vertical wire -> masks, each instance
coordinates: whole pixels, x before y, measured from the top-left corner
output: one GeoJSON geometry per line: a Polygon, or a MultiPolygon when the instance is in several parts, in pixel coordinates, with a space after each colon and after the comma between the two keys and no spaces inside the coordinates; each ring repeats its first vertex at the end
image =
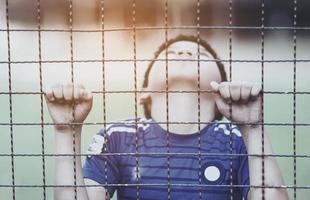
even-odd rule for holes
{"type": "Polygon", "coordinates": [[[294,64],[293,72],[294,70],[293,77],[293,92],[294,90],[293,97],[293,141],[294,167],[294,200],[298,199],[297,198],[297,193],[296,189],[297,179],[296,181],[297,173],[297,169],[296,150],[296,68],[297,62],[296,64],[297,50],[297,32],[295,26],[296,28],[297,22],[297,0],[294,0],[294,14],[293,25],[294,27],[293,32],[294,54],[293,53],[294,59],[293,65],[294,64]]]}
{"type": "MultiPolygon", "coordinates": [[[[73,0],[70,0],[69,3],[69,20],[70,38],[70,55],[71,73],[71,82],[73,86],[74,87],[74,65],[73,60],[74,56],[73,51],[73,11],[73,0]]],[[[73,136],[72,142],[73,144],[73,165],[74,175],[74,196],[75,200],[77,199],[77,186],[76,167],[76,132],[75,125],[72,124],[73,136]]],[[[72,121],[75,122],[75,103],[73,99],[72,112],[72,121]]],[[[73,91],[74,89],[73,87],[73,91]]]]}
{"type": "MultiPolygon", "coordinates": [[[[229,80],[231,83],[232,79],[232,29],[229,29],[229,80]]],[[[229,109],[229,111],[231,119],[229,124],[230,128],[229,127],[230,133],[230,141],[229,139],[230,153],[232,155],[233,153],[233,146],[232,129],[231,131],[232,123],[231,125],[233,113],[232,112],[232,104],[230,104],[229,109]]],[[[233,200],[233,164],[232,157],[231,155],[230,157],[230,199],[233,200]]],[[[233,4],[232,0],[229,0],[229,26],[231,27],[233,22],[232,21],[232,8],[233,4]]]]}
{"type": "MultiPolygon", "coordinates": [[[[265,25],[264,26],[265,19],[265,1],[263,0],[261,0],[261,87],[263,92],[264,90],[264,57],[265,35],[264,31],[265,25]]],[[[265,198],[265,159],[264,155],[265,151],[264,124],[264,96],[262,96],[262,102],[261,106],[262,114],[262,134],[261,132],[262,140],[262,148],[261,146],[262,154],[262,177],[261,175],[262,183],[262,200],[266,199],[265,198]]]]}
{"type": "MultiPolygon", "coordinates": [[[[200,89],[201,91],[200,78],[200,50],[199,46],[200,42],[200,0],[197,0],[196,5],[196,21],[197,33],[196,31],[197,37],[197,54],[198,58],[197,65],[197,75],[198,99],[198,130],[199,134],[198,141],[198,164],[199,169],[198,171],[199,185],[200,186],[201,186],[202,182],[202,175],[201,170],[202,166],[201,149],[201,128],[200,124],[201,120],[201,106],[200,104],[201,100],[201,96],[200,89]]],[[[199,200],[203,199],[202,198],[202,189],[199,187],[199,200]]]]}
{"type": "Polygon", "coordinates": [[[6,0],[6,18],[7,38],[7,43],[8,63],[9,89],[9,98],[10,124],[10,138],[11,162],[11,169],[12,189],[13,193],[12,194],[12,199],[15,200],[15,179],[14,160],[14,140],[13,123],[12,104],[12,93],[11,95],[12,89],[12,85],[11,66],[11,55],[10,36],[9,13],[9,5],[8,0],[6,0]]]}
{"type": "Polygon", "coordinates": [[[139,184],[140,180],[140,172],[139,161],[139,157],[138,152],[139,154],[138,143],[138,134],[137,115],[138,117],[137,110],[137,71],[136,52],[136,0],[133,0],[132,3],[132,13],[133,33],[133,50],[134,56],[133,54],[134,60],[134,90],[135,112],[135,127],[136,131],[135,140],[136,162],[136,181],[137,179],[136,192],[137,200],[141,199],[140,198],[140,188],[139,184]]]}
{"type": "Polygon", "coordinates": [[[167,185],[168,183],[167,192],[167,199],[170,200],[171,198],[171,183],[170,164],[170,154],[169,156],[170,150],[170,146],[169,127],[169,97],[168,92],[169,88],[168,75],[168,50],[167,52],[168,44],[168,0],[165,0],[165,6],[164,10],[165,10],[164,16],[165,22],[165,50],[166,48],[165,55],[165,70],[166,86],[165,90],[166,100],[166,122],[167,130],[166,137],[167,157],[167,185]]]}
{"type": "MultiPolygon", "coordinates": [[[[104,21],[105,23],[105,0],[101,0],[100,2],[101,22],[101,40],[102,66],[102,88],[103,92],[102,95],[103,103],[102,107],[103,117],[103,125],[105,129],[106,127],[106,98],[105,94],[106,88],[105,69],[105,44],[105,31],[104,33],[105,26],[104,21]]],[[[108,181],[108,176],[107,161],[108,160],[104,159],[104,170],[105,184],[106,186],[108,184],[107,179],[108,181]]],[[[105,144],[107,143],[107,138],[106,134],[104,134],[104,138],[105,144]]],[[[105,191],[105,196],[107,197],[109,194],[107,188],[105,191]]],[[[106,154],[107,150],[107,146],[108,145],[104,145],[104,151],[106,154]]]]}
{"type": "Polygon", "coordinates": [[[42,163],[42,170],[43,180],[42,178],[43,184],[43,199],[45,200],[46,198],[46,178],[45,159],[45,142],[44,135],[45,137],[44,128],[44,120],[43,101],[43,95],[42,76],[42,56],[41,31],[41,1],[39,0],[37,0],[37,18],[38,38],[38,45],[39,73],[40,94],[40,110],[41,130],[41,143],[42,163]]]}

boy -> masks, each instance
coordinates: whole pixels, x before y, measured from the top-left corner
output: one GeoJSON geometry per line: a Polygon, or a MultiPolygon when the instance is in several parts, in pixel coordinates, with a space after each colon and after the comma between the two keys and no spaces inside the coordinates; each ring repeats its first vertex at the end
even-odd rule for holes
{"type": "MultiPolygon", "coordinates": [[[[155,58],[164,60],[168,55],[168,73],[166,73],[166,63],[160,60],[151,62],[145,74],[143,88],[145,92],[140,95],[140,103],[144,106],[145,118],[127,120],[106,126],[95,136],[88,150],[89,155],[82,169],[80,156],[76,156],[76,185],[97,185],[97,187],[77,187],[78,199],[109,199],[117,189],[118,199],[210,199],[215,200],[232,199],[262,199],[262,189],[258,187],[251,187],[247,185],[262,186],[262,158],[258,156],[246,156],[246,154],[256,155],[261,154],[262,135],[261,116],[261,88],[255,84],[245,83],[227,82],[223,65],[219,62],[200,62],[200,77],[198,82],[197,73],[197,65],[198,51],[200,59],[217,59],[216,53],[206,42],[200,39],[199,46],[195,37],[181,35],[163,44],[155,54],[155,58]],[[218,122],[223,116],[237,123],[241,123],[240,127],[218,122]],[[165,90],[168,82],[169,91],[188,91],[181,93],[168,93],[168,102],[165,93],[152,91],[165,90]],[[168,128],[164,122],[168,120],[174,122],[203,122],[199,130],[199,123],[171,123],[168,128]],[[198,99],[197,89],[204,90],[213,90],[213,93],[201,92],[198,99]],[[138,157],[135,153],[141,153],[138,157]]],[[[59,84],[46,89],[45,94],[50,115],[55,123],[68,123],[73,122],[72,111],[74,101],[74,122],[80,123],[84,121],[92,107],[92,94],[80,85],[63,85],[59,84]]],[[[277,187],[270,187],[284,185],[281,173],[274,157],[264,156],[264,163],[264,195],[266,199],[288,199],[287,190],[277,187]]],[[[56,154],[73,154],[73,134],[75,134],[75,146],[76,154],[80,153],[81,132],[82,126],[55,125],[56,154]]],[[[56,185],[74,185],[73,158],[66,156],[56,156],[56,185]]],[[[74,199],[74,189],[70,187],[55,188],[55,199],[74,199]]],[[[266,134],[264,140],[264,154],[272,154],[271,146],[266,134]]]]}

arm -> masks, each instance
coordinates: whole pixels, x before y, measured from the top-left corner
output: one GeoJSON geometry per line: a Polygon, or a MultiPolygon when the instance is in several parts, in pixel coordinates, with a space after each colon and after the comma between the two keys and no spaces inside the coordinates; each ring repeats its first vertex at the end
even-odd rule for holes
{"type": "MultiPolygon", "coordinates": [[[[284,200],[288,199],[287,189],[282,188],[269,188],[274,186],[278,187],[284,185],[284,182],[278,165],[275,157],[271,156],[264,156],[264,172],[265,180],[264,178],[265,192],[265,199],[279,199],[284,200]]],[[[245,144],[247,148],[248,154],[262,154],[262,128],[260,125],[255,127],[243,126],[240,127],[243,133],[243,137],[245,144]]],[[[260,186],[262,185],[262,157],[258,156],[249,156],[248,159],[249,163],[249,167],[250,179],[251,185],[260,186]]],[[[251,188],[248,195],[248,199],[253,200],[258,200],[262,198],[262,188],[251,188]]],[[[264,153],[269,155],[273,154],[271,144],[269,141],[268,135],[264,131],[264,153]]]]}
{"type": "MultiPolygon", "coordinates": [[[[241,123],[260,124],[262,121],[262,102],[261,89],[258,85],[247,83],[225,82],[219,84],[212,81],[211,86],[216,93],[215,101],[218,109],[224,116],[234,122],[241,123]]],[[[269,156],[264,156],[264,174],[265,178],[264,183],[265,189],[265,199],[279,199],[284,200],[288,199],[287,189],[281,188],[269,188],[272,187],[277,187],[285,185],[275,157],[269,156]]],[[[242,124],[240,126],[248,154],[255,154],[259,155],[262,154],[262,125],[255,125],[251,126],[242,124]]],[[[262,186],[262,156],[248,156],[250,184],[256,186],[262,186]]],[[[251,188],[247,199],[256,200],[261,200],[262,188],[251,188]]],[[[264,154],[273,154],[268,136],[264,131],[264,154]]]]}
{"type": "MultiPolygon", "coordinates": [[[[75,153],[73,150],[73,130],[62,130],[60,131],[55,128],[55,154],[80,154],[81,132],[81,128],[76,129],[75,146],[75,153]]],[[[74,156],[55,156],[55,185],[74,185],[74,156]]],[[[74,187],[55,187],[54,194],[54,199],[74,199],[75,194],[74,187]]],[[[81,156],[75,156],[76,170],[76,185],[84,185],[81,163],[81,156]]],[[[77,187],[77,195],[79,199],[86,200],[88,199],[87,193],[84,187],[77,187]]]]}
{"type": "MultiPolygon", "coordinates": [[[[85,183],[93,185],[99,185],[95,182],[88,179],[84,181],[83,177],[81,160],[81,156],[57,156],[63,154],[80,154],[81,137],[82,125],[75,125],[74,130],[72,126],[66,125],[59,125],[60,123],[64,124],[75,123],[81,123],[84,121],[92,107],[92,97],[90,93],[86,91],[83,86],[63,85],[57,85],[46,88],[44,92],[49,112],[52,119],[55,124],[54,128],[55,136],[55,154],[58,154],[55,158],[55,185],[63,185],[74,186],[75,180],[77,185],[85,185],[85,183]],[[75,134],[75,147],[73,144],[73,137],[75,134]],[[76,173],[74,173],[74,160],[75,164],[76,173]],[[73,117],[73,110],[74,112],[74,120],[73,117]]],[[[77,199],[86,200],[106,199],[105,195],[106,193],[104,187],[76,187],[76,191],[77,199]]],[[[54,199],[60,200],[75,199],[75,187],[54,187],[54,199]]]]}

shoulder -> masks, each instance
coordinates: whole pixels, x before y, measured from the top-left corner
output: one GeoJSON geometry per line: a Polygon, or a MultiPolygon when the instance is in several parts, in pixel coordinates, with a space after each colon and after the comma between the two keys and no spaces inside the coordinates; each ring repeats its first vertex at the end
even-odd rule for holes
{"type": "Polygon", "coordinates": [[[100,129],[99,134],[102,136],[113,137],[113,136],[125,133],[125,134],[128,133],[130,134],[135,133],[140,130],[141,130],[145,131],[150,125],[151,120],[143,118],[137,118],[135,119],[129,119],[114,121],[109,123],[104,127],[100,129]]]}
{"type": "Polygon", "coordinates": [[[94,135],[90,145],[89,144],[88,153],[91,154],[99,154],[103,151],[104,145],[112,151],[116,151],[123,144],[129,139],[127,138],[132,138],[132,136],[136,135],[137,132],[141,132],[142,129],[143,133],[150,125],[150,120],[148,120],[144,118],[139,118],[135,119],[132,119],[120,120],[107,123],[107,125],[101,128],[99,132],[95,135],[94,135]]]}
{"type": "Polygon", "coordinates": [[[213,126],[214,134],[217,135],[217,138],[222,141],[228,142],[232,141],[234,146],[238,152],[246,152],[246,148],[243,137],[242,136],[242,132],[239,125],[233,124],[228,121],[216,121],[213,126]]]}
{"type": "Polygon", "coordinates": [[[233,124],[229,121],[215,121],[215,122],[212,126],[212,133],[216,139],[226,143],[226,142],[230,143],[231,140],[235,145],[239,146],[242,145],[243,145],[244,141],[243,139],[241,130],[239,126],[235,124],[233,124]]]}
{"type": "Polygon", "coordinates": [[[213,125],[213,130],[218,133],[221,134],[223,134],[223,136],[228,136],[232,135],[234,137],[241,138],[242,136],[242,134],[238,125],[234,124],[232,124],[228,121],[215,121],[215,123],[213,125]]]}
{"type": "MultiPolygon", "coordinates": [[[[211,149],[207,151],[218,153],[229,154],[233,153],[234,154],[246,154],[247,152],[246,146],[243,138],[241,130],[239,126],[235,124],[233,124],[229,121],[215,121],[209,126],[205,139],[206,143],[210,144],[205,148],[209,148],[211,149]]],[[[229,161],[229,157],[222,155],[220,159],[222,159],[226,161],[229,161]]],[[[245,156],[241,157],[245,159],[245,156]]]]}

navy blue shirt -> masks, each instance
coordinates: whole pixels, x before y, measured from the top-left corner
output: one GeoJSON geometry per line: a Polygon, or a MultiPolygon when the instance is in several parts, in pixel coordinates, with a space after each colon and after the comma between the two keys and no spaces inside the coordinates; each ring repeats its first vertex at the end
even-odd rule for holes
{"type": "Polygon", "coordinates": [[[83,169],[84,177],[91,179],[105,186],[112,198],[116,189],[118,198],[122,200],[141,199],[149,200],[153,199],[168,199],[168,195],[173,199],[183,200],[194,199],[199,199],[201,194],[202,199],[223,200],[230,199],[232,191],[233,200],[246,199],[249,188],[249,170],[247,152],[238,126],[215,122],[203,127],[200,132],[188,135],[182,135],[171,133],[168,134],[155,120],[151,119],[147,120],[139,117],[137,126],[134,124],[135,120],[127,120],[112,124],[100,130],[98,134],[94,136],[93,140],[88,150],[89,155],[86,160],[83,169]],[[235,187],[229,187],[232,182],[235,187]],[[136,152],[141,153],[136,156],[136,152]],[[229,156],[232,152],[233,156],[229,156]]]}

